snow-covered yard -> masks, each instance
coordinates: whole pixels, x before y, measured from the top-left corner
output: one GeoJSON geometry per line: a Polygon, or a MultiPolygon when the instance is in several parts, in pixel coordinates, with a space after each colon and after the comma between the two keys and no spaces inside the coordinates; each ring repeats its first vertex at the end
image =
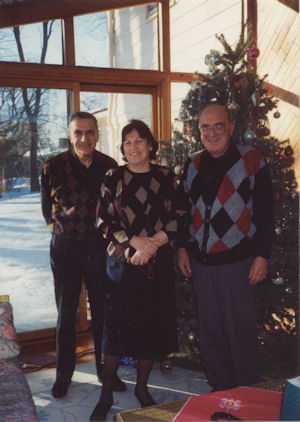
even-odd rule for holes
{"type": "Polygon", "coordinates": [[[15,186],[13,191],[3,195],[0,199],[0,271],[1,275],[0,294],[8,294],[14,310],[14,322],[18,332],[28,331],[52,327],[56,326],[57,313],[55,304],[53,282],[49,258],[49,251],[50,233],[42,216],[39,193],[30,193],[27,184],[22,182],[15,186]]]}

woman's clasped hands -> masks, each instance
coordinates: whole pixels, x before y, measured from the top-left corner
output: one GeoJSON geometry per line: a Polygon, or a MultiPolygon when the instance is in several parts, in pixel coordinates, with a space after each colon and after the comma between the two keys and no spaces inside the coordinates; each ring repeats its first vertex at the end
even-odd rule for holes
{"type": "Polygon", "coordinates": [[[151,257],[155,255],[159,247],[163,245],[168,242],[168,237],[166,233],[162,231],[158,231],[155,235],[151,237],[133,236],[131,240],[130,239],[130,244],[136,251],[131,258],[130,262],[134,265],[143,265],[147,264],[151,257]]]}

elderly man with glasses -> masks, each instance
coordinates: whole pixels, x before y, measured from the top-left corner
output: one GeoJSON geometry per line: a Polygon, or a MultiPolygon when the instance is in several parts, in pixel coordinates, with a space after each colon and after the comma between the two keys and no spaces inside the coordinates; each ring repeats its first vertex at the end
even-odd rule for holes
{"type": "Polygon", "coordinates": [[[256,322],[253,298],[256,284],[267,276],[274,226],[272,184],[264,158],[259,151],[249,146],[239,146],[233,136],[234,126],[224,106],[209,103],[199,115],[199,126],[202,142],[205,149],[192,155],[186,163],[181,180],[182,197],[185,197],[185,213],[182,218],[178,238],[178,265],[184,276],[192,279],[197,302],[200,352],[205,373],[208,381],[214,391],[228,389],[238,386],[251,385],[259,381],[259,360],[256,322]]]}

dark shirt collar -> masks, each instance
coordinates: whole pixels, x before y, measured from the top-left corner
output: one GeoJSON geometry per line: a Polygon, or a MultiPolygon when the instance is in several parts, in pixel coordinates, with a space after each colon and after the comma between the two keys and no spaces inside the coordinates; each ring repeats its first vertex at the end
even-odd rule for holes
{"type": "Polygon", "coordinates": [[[204,152],[206,158],[209,159],[213,160],[214,162],[221,161],[225,160],[232,156],[236,150],[236,146],[231,136],[228,147],[224,154],[221,156],[216,158],[214,157],[206,150],[204,152]]]}
{"type": "MultiPolygon", "coordinates": [[[[86,167],[80,160],[76,154],[74,148],[72,144],[70,144],[69,151],[70,151],[70,155],[73,161],[74,162],[86,168],[86,167]]],[[[89,169],[94,166],[95,150],[93,153],[93,157],[92,162],[88,169],[89,169]]]]}

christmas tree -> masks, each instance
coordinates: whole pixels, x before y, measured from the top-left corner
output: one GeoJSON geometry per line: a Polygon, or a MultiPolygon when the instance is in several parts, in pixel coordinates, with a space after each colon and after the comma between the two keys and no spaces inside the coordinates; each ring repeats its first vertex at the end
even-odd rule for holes
{"type": "MultiPolygon", "coordinates": [[[[224,51],[211,50],[204,59],[209,68],[209,74],[195,73],[188,93],[182,102],[179,117],[176,121],[172,141],[160,141],[159,160],[164,164],[175,169],[178,174],[187,159],[193,152],[203,148],[198,127],[198,116],[202,108],[208,103],[214,103],[226,106],[235,125],[234,139],[240,144],[250,145],[260,150],[267,161],[273,182],[276,225],[272,256],[270,262],[270,272],[266,279],[257,286],[256,304],[262,364],[262,373],[271,376],[288,376],[297,373],[298,357],[299,305],[297,301],[299,297],[298,220],[299,222],[297,184],[293,167],[294,159],[294,152],[288,140],[279,140],[270,134],[268,123],[268,113],[272,111],[274,118],[280,118],[277,99],[273,97],[272,87],[266,83],[267,74],[261,78],[256,73],[251,64],[259,55],[259,51],[251,34],[244,40],[244,26],[239,41],[233,49],[223,35],[217,36],[224,51]]],[[[191,356],[195,351],[197,343],[196,316],[195,306],[190,283],[178,275],[177,286],[179,339],[184,349],[189,348],[191,356]]]]}

